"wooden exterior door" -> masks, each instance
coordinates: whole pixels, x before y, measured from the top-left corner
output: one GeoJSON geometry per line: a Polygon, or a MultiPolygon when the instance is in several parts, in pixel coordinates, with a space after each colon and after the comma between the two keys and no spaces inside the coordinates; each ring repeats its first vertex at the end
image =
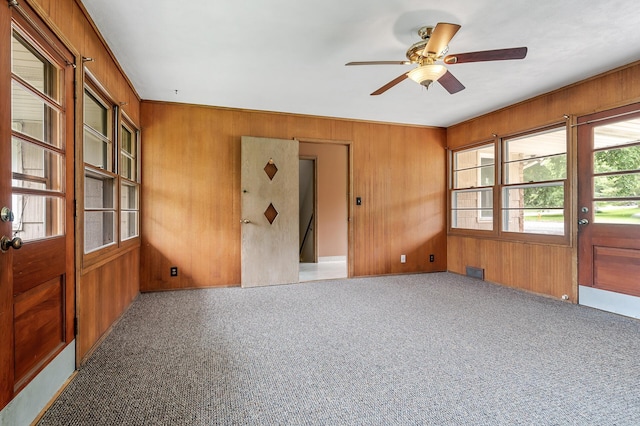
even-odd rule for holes
{"type": "Polygon", "coordinates": [[[0,29],[2,48],[2,76],[1,89],[3,106],[0,110],[1,128],[0,153],[0,207],[4,207],[0,229],[2,248],[0,255],[0,383],[0,409],[74,339],[74,292],[74,102],[74,58],[28,7],[11,8],[11,18],[3,14],[0,29]]]}
{"type": "Polygon", "coordinates": [[[578,136],[578,152],[579,194],[578,202],[579,238],[579,285],[634,296],[640,296],[640,217],[640,111],[640,104],[630,106],[587,116],[579,119],[578,136]]]}
{"type": "Polygon", "coordinates": [[[241,278],[243,287],[291,283],[297,283],[299,279],[299,191],[299,148],[298,141],[248,137],[241,137],[241,220],[242,224],[241,263],[241,278]]]}

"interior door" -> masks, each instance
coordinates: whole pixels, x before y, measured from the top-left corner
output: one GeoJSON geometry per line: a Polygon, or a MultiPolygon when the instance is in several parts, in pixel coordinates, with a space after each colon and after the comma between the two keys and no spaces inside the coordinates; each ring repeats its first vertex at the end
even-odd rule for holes
{"type": "Polygon", "coordinates": [[[640,190],[640,105],[636,104],[626,107],[579,118],[578,142],[579,203],[578,207],[579,231],[579,285],[640,297],[640,190]]]}
{"type": "Polygon", "coordinates": [[[249,287],[289,283],[297,283],[299,276],[298,246],[299,236],[299,182],[298,141],[250,137],[241,137],[241,224],[242,228],[241,259],[241,278],[243,287],[249,287]]]}
{"type": "Polygon", "coordinates": [[[73,89],[74,85],[73,56],[60,44],[55,44],[55,36],[42,25],[37,31],[32,25],[38,25],[37,16],[25,7],[12,8],[12,24],[2,45],[10,47],[10,71],[2,87],[10,87],[3,95],[10,93],[10,114],[2,117],[2,154],[0,161],[0,199],[2,203],[0,253],[2,298],[0,331],[3,354],[0,375],[3,382],[0,407],[9,400],[46,366],[73,339],[74,293],[74,235],[73,212],[74,120],[73,89]]]}

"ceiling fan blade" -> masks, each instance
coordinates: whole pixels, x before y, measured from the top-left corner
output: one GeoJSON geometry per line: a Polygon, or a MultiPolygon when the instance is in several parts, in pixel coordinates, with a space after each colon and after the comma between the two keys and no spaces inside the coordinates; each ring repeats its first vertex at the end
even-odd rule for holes
{"type": "Polygon", "coordinates": [[[517,48],[512,48],[492,50],[464,53],[460,54],[448,55],[443,59],[446,64],[453,64],[471,62],[494,61],[505,60],[522,59],[526,57],[527,53],[527,47],[519,47],[517,48]]]}
{"type": "Polygon", "coordinates": [[[448,71],[437,80],[450,94],[454,94],[466,88],[456,77],[448,71]]]}
{"type": "Polygon", "coordinates": [[[460,28],[460,25],[447,23],[438,23],[431,34],[422,56],[427,56],[428,53],[438,55],[444,50],[460,28]]]}
{"type": "Polygon", "coordinates": [[[379,95],[385,92],[389,89],[401,82],[405,80],[408,76],[408,73],[404,73],[398,77],[383,86],[372,93],[370,95],[372,96],[379,95]]]}
{"type": "Polygon", "coordinates": [[[412,63],[409,61],[362,61],[360,62],[356,61],[354,62],[350,62],[345,64],[346,66],[361,65],[407,65],[412,63]]]}

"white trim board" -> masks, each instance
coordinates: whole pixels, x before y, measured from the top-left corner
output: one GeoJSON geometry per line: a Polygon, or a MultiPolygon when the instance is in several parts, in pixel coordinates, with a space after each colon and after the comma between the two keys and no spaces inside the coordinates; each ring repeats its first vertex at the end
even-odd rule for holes
{"type": "Polygon", "coordinates": [[[23,389],[14,398],[5,408],[0,411],[0,425],[30,425],[56,394],[66,381],[73,373],[75,369],[75,363],[76,347],[74,340],[55,358],[23,389]]]}
{"type": "Polygon", "coordinates": [[[634,318],[640,319],[640,297],[637,297],[609,291],[586,286],[579,286],[579,304],[582,305],[622,315],[634,318]]]}

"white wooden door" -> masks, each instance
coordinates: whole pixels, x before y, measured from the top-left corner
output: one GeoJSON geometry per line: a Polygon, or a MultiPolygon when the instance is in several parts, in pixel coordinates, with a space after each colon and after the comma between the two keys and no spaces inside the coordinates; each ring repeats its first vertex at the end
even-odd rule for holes
{"type": "Polygon", "coordinates": [[[298,282],[299,272],[299,192],[299,150],[298,141],[250,137],[241,137],[241,208],[242,236],[241,253],[241,279],[243,287],[250,287],[298,282]]]}

